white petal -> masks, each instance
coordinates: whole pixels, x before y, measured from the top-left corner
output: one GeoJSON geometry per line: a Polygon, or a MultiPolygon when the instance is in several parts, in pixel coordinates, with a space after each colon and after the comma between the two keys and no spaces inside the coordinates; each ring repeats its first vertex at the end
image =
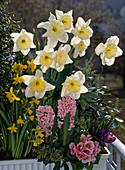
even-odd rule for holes
{"type": "Polygon", "coordinates": [[[33,41],[33,39],[34,35],[32,33],[26,32],[25,35],[29,36],[32,41],[33,41]]]}
{"type": "Polygon", "coordinates": [[[47,45],[44,47],[44,51],[45,51],[49,53],[49,52],[53,52],[54,50],[54,49],[47,45]]]}
{"type": "Polygon", "coordinates": [[[64,43],[66,43],[68,40],[68,36],[66,32],[65,31],[61,38],[59,38],[59,42],[60,41],[64,43]]]}
{"type": "Polygon", "coordinates": [[[115,57],[114,57],[110,59],[105,58],[105,61],[108,66],[109,66],[113,65],[115,61],[115,57]]]}
{"type": "Polygon", "coordinates": [[[62,97],[68,94],[67,87],[65,83],[63,83],[63,87],[61,93],[61,97],[62,97]]]}
{"type": "Polygon", "coordinates": [[[70,50],[71,48],[71,46],[67,44],[68,45],[66,45],[63,47],[67,54],[70,50]]]}
{"type": "Polygon", "coordinates": [[[74,10],[71,10],[67,12],[67,15],[71,15],[72,17],[73,11],[74,10]]]}
{"type": "Polygon", "coordinates": [[[79,80],[82,85],[85,81],[85,76],[81,71],[77,71],[74,75],[78,78],[76,79],[79,80]]]}
{"type": "Polygon", "coordinates": [[[26,49],[28,50],[21,50],[22,54],[25,56],[29,53],[30,49],[26,49]]]}
{"type": "Polygon", "coordinates": [[[80,93],[78,91],[77,93],[73,93],[69,94],[72,99],[79,99],[80,97],[80,93]]]}
{"type": "Polygon", "coordinates": [[[91,19],[89,19],[86,23],[87,26],[89,26],[91,22],[91,19]]]}
{"type": "Polygon", "coordinates": [[[22,29],[20,33],[22,35],[27,33],[25,29],[22,29]]]}
{"type": "Polygon", "coordinates": [[[111,43],[118,45],[119,41],[119,38],[116,36],[111,36],[111,37],[107,39],[106,43],[110,42],[111,43]]]}
{"type": "Polygon", "coordinates": [[[70,59],[69,55],[68,57],[65,64],[69,64],[74,62],[70,59]]]}
{"type": "Polygon", "coordinates": [[[47,45],[52,48],[53,48],[57,45],[58,41],[58,39],[54,37],[48,37],[48,40],[47,45]]]}
{"type": "Polygon", "coordinates": [[[100,57],[102,61],[102,65],[106,65],[105,57],[105,53],[102,53],[100,56],[100,57]]]}
{"type": "Polygon", "coordinates": [[[12,37],[14,42],[16,42],[18,38],[20,35],[20,33],[12,33],[11,36],[12,37]]]}
{"type": "Polygon", "coordinates": [[[98,56],[99,55],[105,51],[105,45],[102,43],[101,43],[95,48],[95,52],[98,56]]]}
{"type": "Polygon", "coordinates": [[[85,51],[83,51],[80,55],[79,53],[80,57],[83,57],[85,55],[85,51]]]}
{"type": "Polygon", "coordinates": [[[46,83],[46,91],[49,91],[55,89],[55,86],[54,86],[50,84],[45,81],[46,83]]]}
{"type": "Polygon", "coordinates": [[[21,77],[23,77],[23,82],[27,85],[29,85],[32,80],[33,82],[34,76],[29,75],[25,75],[21,77]]]}
{"type": "Polygon", "coordinates": [[[74,36],[71,40],[71,45],[77,44],[82,40],[78,37],[74,36]]]}
{"type": "Polygon", "coordinates": [[[37,68],[35,75],[35,77],[42,78],[43,77],[42,72],[43,71],[41,71],[38,69],[37,68]]]}
{"type": "Polygon", "coordinates": [[[45,91],[41,92],[36,92],[35,90],[35,97],[38,99],[43,98],[44,94],[45,96],[45,91]]]}
{"type": "Polygon", "coordinates": [[[48,67],[43,65],[42,64],[41,69],[43,72],[44,74],[48,68],[48,67]]]}
{"type": "Polygon", "coordinates": [[[30,48],[36,48],[36,46],[32,41],[32,44],[30,48]]]}
{"type": "Polygon", "coordinates": [[[82,84],[80,91],[80,93],[87,93],[88,91],[88,89],[84,86],[82,84]]]}
{"type": "Polygon", "coordinates": [[[13,48],[13,52],[21,51],[20,50],[17,46],[15,42],[14,44],[13,48]]]}
{"type": "Polygon", "coordinates": [[[85,45],[85,46],[89,46],[90,44],[90,39],[85,39],[87,40],[83,40],[83,41],[85,45]]]}
{"type": "Polygon", "coordinates": [[[55,10],[56,16],[59,21],[62,17],[63,15],[63,12],[59,10],[55,10]]]}
{"type": "Polygon", "coordinates": [[[50,16],[48,20],[51,21],[57,18],[50,12],[50,16]]]}
{"type": "Polygon", "coordinates": [[[123,52],[117,45],[117,49],[116,56],[114,57],[118,57],[122,55],[123,53],[123,52]]]}
{"type": "Polygon", "coordinates": [[[48,21],[46,22],[42,22],[37,25],[37,28],[42,28],[47,29],[49,27],[50,23],[48,21]]]}
{"type": "Polygon", "coordinates": [[[75,49],[74,55],[73,53],[73,58],[77,58],[79,54],[75,49]]]}
{"type": "Polygon", "coordinates": [[[48,32],[45,33],[41,36],[44,37],[48,37],[48,35],[49,37],[48,32]]]}
{"type": "Polygon", "coordinates": [[[25,91],[25,95],[27,98],[30,97],[34,96],[35,92],[36,91],[32,91],[28,86],[25,91]]]}
{"type": "Polygon", "coordinates": [[[82,17],[78,17],[76,25],[76,27],[82,27],[85,23],[84,19],[82,17]]]}
{"type": "Polygon", "coordinates": [[[33,63],[36,65],[40,65],[39,59],[41,58],[38,56],[34,59],[33,63]]]}
{"type": "Polygon", "coordinates": [[[64,69],[64,65],[60,66],[57,64],[55,68],[58,72],[60,72],[64,69]],[[57,65],[58,65],[58,66],[57,67],[57,65]]]}

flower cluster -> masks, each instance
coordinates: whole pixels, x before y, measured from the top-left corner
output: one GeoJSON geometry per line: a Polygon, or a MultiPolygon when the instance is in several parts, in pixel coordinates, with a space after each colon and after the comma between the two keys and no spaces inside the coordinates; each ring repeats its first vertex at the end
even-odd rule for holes
{"type": "Polygon", "coordinates": [[[88,163],[90,165],[91,162],[95,162],[96,158],[95,157],[100,151],[100,147],[98,142],[96,141],[93,142],[92,139],[91,135],[86,135],[88,136],[82,135],[81,134],[80,141],[77,145],[76,147],[75,145],[72,141],[72,144],[71,142],[69,146],[70,150],[72,156],[73,155],[75,154],[77,158],[81,161],[83,162],[81,163],[88,163]]]}
{"type": "Polygon", "coordinates": [[[58,100],[58,110],[57,114],[58,120],[57,118],[58,123],[58,127],[61,128],[62,125],[66,115],[69,113],[70,117],[70,123],[69,130],[72,130],[70,129],[76,126],[74,126],[74,122],[76,111],[76,101],[70,98],[70,96],[66,96],[61,99],[63,100],[58,100]]]}
{"type": "Polygon", "coordinates": [[[39,106],[37,110],[36,109],[36,114],[39,127],[45,132],[45,137],[47,137],[51,135],[52,135],[52,129],[54,121],[54,119],[55,115],[51,106],[39,106]]]}

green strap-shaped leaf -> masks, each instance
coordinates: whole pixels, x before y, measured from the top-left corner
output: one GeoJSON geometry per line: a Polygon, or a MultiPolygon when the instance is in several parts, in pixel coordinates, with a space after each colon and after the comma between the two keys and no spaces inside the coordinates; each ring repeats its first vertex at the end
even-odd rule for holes
{"type": "Polygon", "coordinates": [[[7,117],[5,113],[1,110],[0,109],[0,114],[8,126],[9,126],[9,122],[7,117]]]}
{"type": "Polygon", "coordinates": [[[70,119],[69,112],[65,117],[63,125],[63,146],[67,146],[65,145],[69,142],[67,140],[68,138],[68,131],[70,123],[70,119]]]}
{"type": "Polygon", "coordinates": [[[25,122],[25,124],[23,126],[22,130],[20,134],[19,140],[17,141],[16,142],[16,147],[17,145],[16,150],[14,157],[14,158],[18,158],[18,154],[20,153],[20,146],[23,139],[23,137],[26,131],[27,127],[29,121],[25,122]]]}

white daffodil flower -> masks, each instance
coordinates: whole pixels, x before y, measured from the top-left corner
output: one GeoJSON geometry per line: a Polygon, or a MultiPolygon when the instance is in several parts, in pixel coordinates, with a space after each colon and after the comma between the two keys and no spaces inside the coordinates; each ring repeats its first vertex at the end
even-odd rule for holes
{"type": "Polygon", "coordinates": [[[64,25],[66,31],[70,33],[73,27],[73,21],[72,12],[74,11],[71,10],[66,13],[63,13],[63,11],[57,10],[55,10],[56,15],[57,19],[61,21],[64,25]]]}
{"type": "Polygon", "coordinates": [[[71,41],[71,46],[72,44],[75,49],[74,53],[73,58],[77,58],[79,54],[80,58],[81,57],[85,55],[85,52],[87,48],[90,44],[90,39],[83,40],[79,38],[74,36],[71,41]]]}
{"type": "Polygon", "coordinates": [[[45,46],[43,50],[39,51],[36,51],[37,57],[35,58],[33,63],[36,65],[41,65],[41,69],[43,72],[44,74],[49,67],[50,67],[53,62],[53,61],[50,57],[51,52],[55,51],[52,49],[54,48],[50,48],[47,46],[45,46]]]}
{"type": "Polygon", "coordinates": [[[114,64],[115,60],[115,57],[118,57],[122,55],[123,53],[123,51],[117,46],[119,42],[119,38],[116,36],[110,36],[112,37],[108,38],[105,44],[101,43],[95,48],[95,52],[98,56],[99,54],[102,61],[102,65],[106,65],[110,66],[114,64]]]}
{"type": "Polygon", "coordinates": [[[27,86],[26,90],[25,91],[25,96],[28,98],[34,96],[38,99],[42,98],[45,94],[46,91],[49,91],[54,89],[56,87],[46,82],[43,78],[42,72],[41,71],[37,69],[36,72],[35,76],[31,75],[25,75],[21,77],[23,77],[23,81],[27,86]]]}
{"type": "Polygon", "coordinates": [[[70,45],[61,46],[63,45],[61,45],[58,50],[59,51],[56,51],[52,53],[51,52],[50,58],[54,59],[53,60],[53,62],[51,66],[49,67],[54,68],[58,71],[59,72],[60,72],[64,69],[64,65],[67,64],[73,63],[73,62],[70,58],[68,54],[68,52],[69,52],[71,48],[70,45]]]}
{"type": "Polygon", "coordinates": [[[66,43],[68,39],[68,36],[66,32],[65,33],[65,28],[62,22],[58,20],[56,20],[56,18],[51,12],[50,14],[49,21],[45,22],[42,22],[37,25],[37,28],[43,28],[47,30],[47,32],[42,36],[44,37],[48,37],[48,41],[47,44],[51,47],[55,47],[57,44],[59,39],[60,42],[66,43]]]}
{"type": "Polygon", "coordinates": [[[65,81],[62,85],[63,85],[62,89],[61,96],[62,97],[66,95],[68,95],[72,98],[74,99],[78,99],[80,98],[80,94],[83,93],[89,92],[88,91],[88,90],[83,84],[85,81],[85,76],[81,71],[77,71],[75,74],[68,77],[67,77],[65,81]]]}
{"type": "Polygon", "coordinates": [[[77,37],[78,37],[83,40],[90,39],[91,36],[92,38],[93,32],[93,31],[90,27],[89,25],[91,21],[91,19],[89,19],[86,23],[82,17],[79,17],[77,20],[77,22],[75,26],[75,28],[73,28],[72,33],[77,37]]]}
{"type": "Polygon", "coordinates": [[[30,48],[34,48],[36,47],[33,42],[33,34],[28,32],[24,29],[22,29],[20,33],[12,33],[11,36],[13,39],[14,43],[13,52],[21,51],[23,55],[27,55],[29,53],[30,49],[30,48]]]}

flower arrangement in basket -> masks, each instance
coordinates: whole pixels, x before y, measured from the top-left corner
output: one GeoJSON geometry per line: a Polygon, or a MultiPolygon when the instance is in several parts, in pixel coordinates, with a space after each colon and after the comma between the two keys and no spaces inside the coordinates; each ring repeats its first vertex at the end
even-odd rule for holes
{"type": "Polygon", "coordinates": [[[93,164],[97,164],[100,158],[103,149],[106,143],[111,143],[116,140],[112,133],[112,129],[119,126],[124,127],[120,120],[116,116],[119,112],[117,106],[117,101],[115,106],[107,100],[106,95],[109,95],[107,86],[101,86],[100,79],[96,73],[97,72],[91,70],[92,65],[91,62],[95,55],[99,55],[102,61],[102,65],[112,65],[117,57],[122,56],[122,50],[118,47],[119,39],[117,36],[112,36],[108,38],[105,44],[101,43],[95,48],[95,52],[91,57],[88,62],[83,63],[83,68],[79,67],[77,58],[85,56],[86,50],[90,44],[90,39],[93,35],[93,31],[90,25],[91,20],[86,21],[81,17],[78,18],[74,27],[73,24],[72,10],[66,13],[56,9],[56,17],[51,12],[48,21],[39,23],[37,27],[47,29],[43,37],[45,37],[44,47],[40,51],[40,44],[37,38],[35,29],[32,34],[23,29],[22,29],[20,33],[12,33],[11,36],[14,42],[13,50],[15,57],[15,61],[20,58],[20,63],[14,62],[11,72],[12,85],[9,92],[6,92],[6,98],[1,104],[0,115],[1,119],[0,120],[1,129],[0,136],[3,151],[8,159],[15,159],[27,157],[32,153],[38,156],[39,160],[43,161],[45,165],[49,163],[55,163],[55,169],[59,169],[62,167],[68,169],[67,161],[71,163],[73,169],[84,169],[82,168],[93,169],[93,164]],[[30,48],[35,48],[36,52],[35,58],[31,60],[29,54],[30,48]]]}

